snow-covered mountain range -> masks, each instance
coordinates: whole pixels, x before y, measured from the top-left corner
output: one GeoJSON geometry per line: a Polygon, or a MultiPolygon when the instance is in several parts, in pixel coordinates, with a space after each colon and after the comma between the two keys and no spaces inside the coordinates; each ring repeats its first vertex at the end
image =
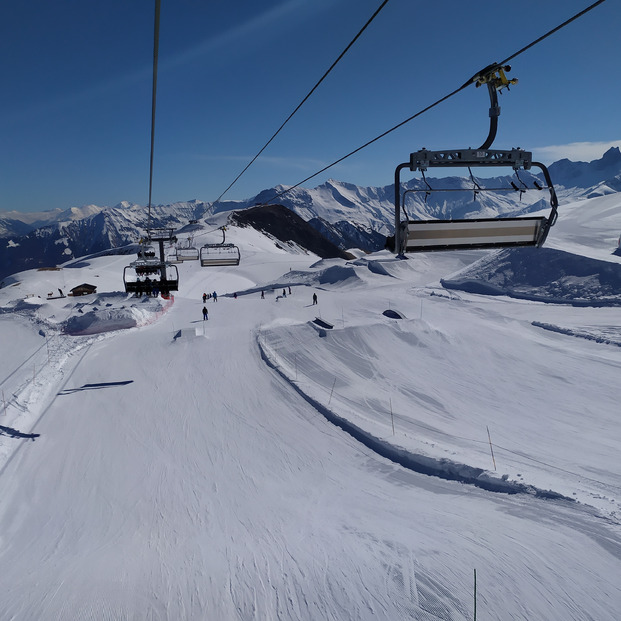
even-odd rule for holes
{"type": "MultiPolygon", "coordinates": [[[[103,251],[112,248],[122,248],[137,241],[143,235],[147,222],[147,211],[144,206],[123,201],[112,207],[89,205],[84,207],[35,213],[0,212],[0,278],[28,268],[53,266],[73,258],[103,251]]],[[[394,226],[394,185],[379,187],[362,187],[340,181],[330,180],[312,189],[295,188],[275,200],[294,212],[341,249],[357,247],[367,251],[380,250],[386,236],[392,234],[394,226]]],[[[474,203],[473,192],[455,192],[456,189],[474,189],[474,181],[467,177],[454,176],[441,179],[430,177],[424,180],[419,177],[403,182],[406,190],[405,206],[410,217],[462,218],[474,212],[484,217],[540,211],[547,206],[547,192],[478,193],[474,203]],[[437,191],[428,195],[424,191],[428,186],[437,191]]],[[[621,153],[617,146],[608,150],[601,159],[590,162],[573,162],[566,159],[553,163],[549,169],[561,202],[621,192],[621,153]]],[[[193,221],[215,221],[234,211],[246,209],[257,204],[270,203],[287,187],[278,186],[245,200],[214,203],[195,200],[152,206],[152,226],[181,230],[193,221]]],[[[497,177],[476,181],[485,187],[509,187],[511,177],[497,177]]],[[[531,173],[520,173],[519,184],[533,186],[531,173]]]]}
{"type": "MultiPolygon", "coordinates": [[[[621,478],[618,375],[621,364],[621,257],[613,255],[621,228],[621,193],[565,201],[544,247],[424,253],[403,260],[384,250],[351,258],[324,259],[292,238],[283,244],[277,224],[297,230],[307,223],[284,207],[237,211],[225,236],[243,253],[240,265],[203,267],[198,260],[179,263],[179,289],[169,298],[124,293],[122,282],[129,257],[110,253],[76,258],[50,270],[29,269],[7,278],[0,292],[0,341],[10,353],[0,357],[0,514],[2,595],[0,620],[115,619],[286,621],[439,621],[488,620],[617,621],[621,607],[621,478]],[[60,297],[83,282],[96,286],[96,294],[60,297]],[[205,302],[203,292],[218,293],[205,302]]],[[[218,235],[200,221],[184,226],[178,237],[218,235]]],[[[209,220],[227,221],[226,211],[209,220]]]]}

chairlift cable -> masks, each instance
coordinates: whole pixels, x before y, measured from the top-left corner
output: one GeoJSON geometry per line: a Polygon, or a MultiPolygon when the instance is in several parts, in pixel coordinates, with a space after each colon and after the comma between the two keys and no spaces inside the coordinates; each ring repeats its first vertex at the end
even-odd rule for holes
{"type": "Polygon", "coordinates": [[[414,119],[445,101],[470,85],[470,80],[450,93],[393,127],[340,158],[329,164],[318,171],[292,186],[274,196],[271,201],[275,200],[306,182],[338,164],[396,130],[414,119]]]}
{"type": "Polygon", "coordinates": [[[213,203],[218,203],[221,199],[233,186],[262,153],[267,147],[276,137],[284,127],[310,97],[332,70],[344,56],[388,2],[388,0],[383,0],[383,2],[352,40],[308,93],[272,136],[246,166],[237,176],[233,181],[213,203]]]}
{"type": "Polygon", "coordinates": [[[148,219],[147,232],[151,227],[152,184],[153,180],[154,148],[155,125],[156,105],[157,77],[159,38],[160,10],[161,0],[155,0],[154,38],[153,63],[152,100],[151,129],[150,156],[149,188],[148,197],[148,219]]]}
{"type": "Polygon", "coordinates": [[[324,167],[296,184],[277,194],[269,201],[272,202],[336,165],[347,159],[355,154],[396,130],[435,107],[444,102],[480,79],[483,73],[494,67],[501,67],[511,60],[515,58],[553,34],[557,32],[572,22],[581,17],[605,1],[606,0],[598,0],[564,22],[509,56],[500,63],[494,63],[476,74],[459,87],[418,112],[352,151],[324,167]]]}
{"type": "Polygon", "coordinates": [[[503,65],[524,52],[534,46],[561,29],[584,15],[606,0],[597,0],[597,1],[556,27],[516,52],[499,63],[499,65],[503,65]]]}

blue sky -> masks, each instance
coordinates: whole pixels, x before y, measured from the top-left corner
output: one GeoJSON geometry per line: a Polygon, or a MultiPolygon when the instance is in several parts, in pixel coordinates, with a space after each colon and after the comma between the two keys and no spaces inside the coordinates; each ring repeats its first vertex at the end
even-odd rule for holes
{"type": "MultiPolygon", "coordinates": [[[[65,1],[31,0],[0,4],[0,48],[3,60],[3,96],[0,100],[0,211],[38,211],[91,204],[112,205],[125,200],[147,205],[148,199],[154,1],[150,0],[65,1]]],[[[286,119],[379,6],[381,0],[213,0],[162,0],[160,35],[153,202],[159,204],[195,199],[213,201],[218,197],[286,119]]],[[[390,0],[359,40],[261,156],[223,198],[244,199],[276,184],[294,185],[457,88],[486,64],[499,62],[592,3],[588,0],[524,0],[516,5],[495,0],[435,0],[390,0]]],[[[618,29],[621,22],[621,6],[614,0],[608,1],[512,61],[511,75],[520,83],[500,95],[501,117],[495,148],[523,147],[548,163],[562,157],[586,161],[599,158],[610,145],[621,145],[618,29]]],[[[311,188],[330,178],[370,187],[392,184],[395,166],[415,150],[480,146],[488,132],[488,91],[471,87],[304,185],[311,188]]]]}

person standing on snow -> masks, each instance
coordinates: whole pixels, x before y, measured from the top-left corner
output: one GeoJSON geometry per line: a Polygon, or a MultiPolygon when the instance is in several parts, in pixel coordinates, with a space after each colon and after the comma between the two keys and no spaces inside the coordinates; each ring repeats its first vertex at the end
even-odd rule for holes
{"type": "Polygon", "coordinates": [[[216,301],[217,303],[217,294],[215,290],[212,295],[215,303],[216,301]]]}
{"type": "Polygon", "coordinates": [[[205,305],[202,310],[203,316],[203,321],[208,320],[208,310],[205,305]]]}
{"type": "Polygon", "coordinates": [[[203,302],[205,303],[207,299],[207,294],[205,293],[203,293],[202,299],[203,297],[203,302]]]}
{"type": "Polygon", "coordinates": [[[315,293],[313,293],[313,305],[316,305],[317,303],[317,294],[315,293]]]}

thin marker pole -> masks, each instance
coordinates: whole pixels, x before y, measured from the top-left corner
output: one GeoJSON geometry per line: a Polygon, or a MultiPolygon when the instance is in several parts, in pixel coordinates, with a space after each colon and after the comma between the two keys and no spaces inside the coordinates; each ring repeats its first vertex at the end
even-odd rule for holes
{"type": "Polygon", "coordinates": [[[330,395],[328,403],[328,405],[330,404],[332,396],[336,382],[336,378],[337,379],[335,376],[334,380],[330,395]]]}
{"type": "Polygon", "coordinates": [[[477,615],[477,594],[476,573],[476,567],[474,570],[474,621],[476,621],[477,615]]]}
{"type": "Polygon", "coordinates": [[[494,466],[494,470],[496,471],[496,464],[492,445],[491,438],[488,426],[486,426],[488,437],[490,448],[492,458],[494,466]]]}

